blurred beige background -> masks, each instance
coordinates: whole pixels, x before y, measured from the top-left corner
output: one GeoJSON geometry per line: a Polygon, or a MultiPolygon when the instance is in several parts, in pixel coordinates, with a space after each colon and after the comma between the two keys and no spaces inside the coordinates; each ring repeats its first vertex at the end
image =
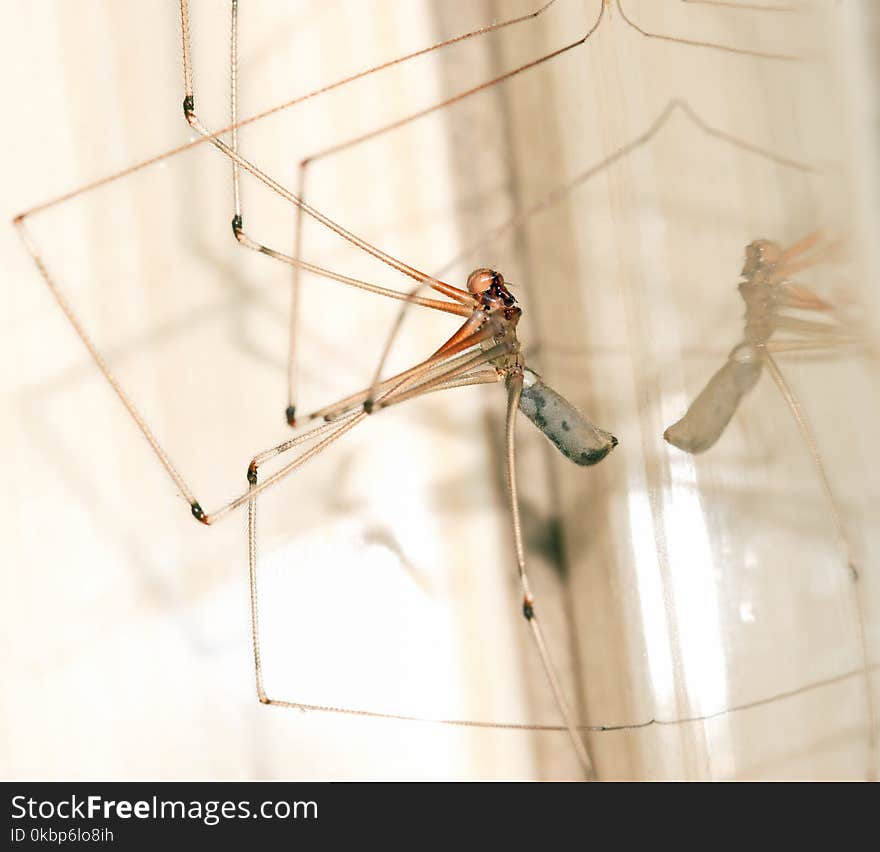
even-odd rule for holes
{"type": "MultiPolygon", "coordinates": [[[[647,778],[864,777],[867,764],[863,665],[855,640],[853,595],[818,482],[790,415],[766,376],[715,449],[694,461],[660,439],[739,339],[742,306],[735,288],[745,244],[759,236],[790,243],[818,226],[852,235],[850,261],[809,271],[804,280],[877,329],[871,176],[877,175],[868,113],[874,74],[862,50],[869,4],[823,4],[790,13],[632,0],[623,8],[646,31],[807,58],[799,62],[763,59],[640,36],[613,5],[587,44],[457,105],[313,164],[308,177],[309,201],[379,246],[458,285],[473,266],[495,265],[517,288],[526,356],[549,381],[622,442],[598,469],[573,469],[525,424],[519,431],[527,549],[555,657],[583,724],[614,726],[701,716],[759,701],[762,705],[699,722],[593,734],[587,740],[601,776],[647,778]],[[705,124],[777,158],[707,135],[679,109],[646,143],[579,184],[577,178],[644,134],[674,98],[684,100],[705,124]],[[518,214],[524,225],[492,239],[493,231],[518,214]]],[[[244,514],[208,530],[198,527],[54,303],[9,225],[0,234],[7,297],[2,422],[6,460],[1,771],[5,777],[419,778],[578,777],[565,734],[466,729],[262,708],[254,696],[248,617],[244,514]]],[[[474,387],[386,412],[260,502],[264,649],[272,697],[376,711],[524,723],[558,723],[519,613],[503,501],[502,392],[474,387]]],[[[203,145],[33,218],[31,226],[50,267],[206,509],[239,492],[252,454],[283,439],[286,270],[237,248],[230,235],[229,167],[203,145]]],[[[41,2],[16,10],[3,47],[7,85],[3,218],[186,141],[175,4],[99,4],[86,16],[74,4],[41,2]]],[[[373,64],[533,8],[529,3],[340,3],[242,4],[241,113],[245,116],[373,64]]],[[[290,187],[299,161],[570,43],[594,23],[600,3],[559,0],[539,17],[408,65],[243,130],[241,150],[290,187]]],[[[878,644],[877,368],[869,358],[788,359],[784,365],[816,431],[862,570],[860,589],[874,663],[878,644]]],[[[316,406],[367,384],[396,307],[309,279],[302,345],[304,407],[316,406]]],[[[208,127],[226,124],[228,25],[225,3],[202,2],[192,11],[197,106],[208,127]]],[[[283,251],[292,246],[293,212],[246,180],[245,217],[250,232],[283,251]]],[[[309,226],[304,255],[323,265],[398,288],[406,283],[309,226]]],[[[412,363],[450,334],[450,320],[413,313],[395,351],[395,367],[412,363]]]]}

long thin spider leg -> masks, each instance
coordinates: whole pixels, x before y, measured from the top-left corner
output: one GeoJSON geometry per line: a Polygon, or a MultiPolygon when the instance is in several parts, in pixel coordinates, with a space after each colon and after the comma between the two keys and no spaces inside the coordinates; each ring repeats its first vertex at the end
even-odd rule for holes
{"type": "Polygon", "coordinates": [[[420,364],[385,380],[378,385],[361,390],[329,405],[311,412],[306,419],[311,420],[322,418],[329,420],[337,419],[341,415],[357,407],[362,406],[397,387],[404,381],[411,379],[423,381],[432,379],[438,372],[456,368],[473,357],[470,344],[462,354],[452,356],[445,353],[436,354],[420,364]]]}
{"type": "MultiPolygon", "coordinates": [[[[451,365],[454,367],[475,357],[470,351],[474,346],[493,337],[494,332],[490,327],[479,331],[444,352],[438,353],[409,369],[388,380],[383,384],[386,389],[378,399],[373,401],[372,392],[364,401],[364,408],[368,412],[381,407],[384,400],[391,394],[403,386],[413,384],[438,369],[445,369],[451,365]],[[464,353],[459,360],[452,357],[459,353],[464,353]]],[[[494,357],[507,354],[511,351],[511,344],[503,342],[487,350],[494,357]]],[[[341,410],[338,402],[310,416],[326,416],[341,410]]],[[[342,401],[343,406],[347,406],[363,398],[364,393],[360,392],[342,401]]]]}
{"type": "MultiPolygon", "coordinates": [[[[345,240],[405,275],[465,305],[474,306],[475,300],[470,293],[442,282],[395,257],[355,234],[305,202],[226,144],[218,134],[205,128],[196,114],[192,70],[188,0],[180,0],[181,24],[183,48],[184,82],[184,111],[187,121],[196,132],[207,139],[220,151],[275,193],[345,240]]],[[[526,67],[531,67],[550,60],[560,53],[588,39],[593,30],[574,44],[539,58],[526,67]]],[[[602,16],[601,10],[594,28],[598,26],[602,16]]]]}
{"type": "Polygon", "coordinates": [[[482,324],[485,319],[485,313],[482,311],[475,311],[469,319],[446,341],[432,354],[437,355],[451,352],[464,341],[473,337],[473,335],[478,333],[482,324]]]}
{"type": "Polygon", "coordinates": [[[813,267],[827,259],[833,254],[833,249],[814,252],[811,256],[781,264],[777,268],[773,273],[772,280],[779,281],[796,274],[802,271],[813,267]]]}
{"type": "Polygon", "coordinates": [[[320,443],[297,458],[287,466],[287,471],[291,473],[340,438],[366,416],[362,414],[353,416],[344,421],[320,426],[301,436],[284,442],[255,456],[249,464],[247,472],[248,490],[247,494],[249,579],[252,639],[257,694],[261,703],[268,704],[272,703],[265,692],[259,636],[259,618],[257,576],[257,549],[256,516],[257,494],[261,489],[258,483],[259,468],[268,461],[308,441],[324,435],[328,435],[320,443]]]}
{"type": "Polygon", "coordinates": [[[433,382],[426,385],[421,386],[425,393],[470,386],[497,383],[504,379],[494,368],[487,370],[479,370],[457,378],[451,379],[434,384],[433,382]]]}
{"type": "Polygon", "coordinates": [[[801,7],[794,5],[762,5],[745,2],[734,2],[734,0],[681,0],[682,3],[693,4],[717,6],[750,11],[778,12],[787,13],[801,11],[801,7]]]}
{"type": "Polygon", "coordinates": [[[414,296],[407,292],[386,288],[328,270],[306,261],[299,260],[253,240],[241,230],[236,230],[235,235],[239,242],[247,248],[281,262],[304,270],[325,278],[339,282],[378,295],[461,316],[469,316],[472,310],[463,304],[414,296]]]}
{"type": "MultiPolygon", "coordinates": [[[[444,390],[484,384],[496,384],[504,379],[494,368],[488,370],[476,370],[455,378],[443,379],[443,376],[439,376],[420,383],[416,389],[402,393],[380,407],[387,407],[429,393],[433,393],[444,390]]],[[[452,375],[452,370],[451,372],[443,375],[452,375]]]]}
{"type": "Polygon", "coordinates": [[[396,120],[323,149],[303,160],[303,165],[309,165],[320,159],[340,152],[374,138],[407,125],[426,116],[459,102],[519,75],[557,57],[562,55],[587,42],[598,29],[602,21],[605,9],[605,3],[601,2],[598,16],[585,35],[549,53],[507,71],[477,85],[396,120]]]}
{"type": "MultiPolygon", "coordinates": [[[[288,314],[288,403],[284,414],[289,425],[296,426],[295,388],[296,374],[296,330],[299,308],[299,292],[300,268],[299,264],[293,264],[291,272],[291,287],[288,314]]],[[[238,117],[237,113],[238,51],[238,0],[232,0],[231,5],[230,97],[232,132],[232,149],[238,154],[238,117]]],[[[237,162],[232,162],[234,209],[232,223],[233,231],[237,238],[243,230],[243,219],[240,196],[240,170],[237,162]]],[[[298,262],[301,258],[300,250],[302,223],[302,209],[295,207],[295,244],[294,257],[298,262]]],[[[300,182],[297,188],[297,194],[304,199],[303,175],[300,171],[300,182]]]]}
{"type": "Polygon", "coordinates": [[[834,259],[839,257],[845,244],[845,239],[839,239],[822,243],[824,236],[822,230],[817,230],[787,248],[780,254],[772,274],[771,280],[780,282],[805,269],[811,268],[823,262],[834,259]]]}
{"type": "Polygon", "coordinates": [[[813,432],[798,400],[785,379],[772,355],[764,350],[761,357],[784,399],[807,446],[829,507],[840,546],[844,554],[851,580],[851,591],[856,618],[855,631],[861,659],[864,682],[865,704],[868,722],[867,742],[868,748],[868,780],[875,780],[877,776],[877,720],[871,683],[864,609],[859,583],[859,573],[838,504],[826,470],[813,432]]]}
{"type": "MultiPolygon", "coordinates": [[[[817,690],[840,684],[851,678],[863,676],[863,669],[856,669],[799,687],[772,695],[734,705],[708,713],[671,719],[665,719],[654,717],[643,722],[620,725],[607,725],[579,726],[579,730],[598,733],[625,730],[643,729],[652,726],[660,726],[667,727],[685,724],[705,722],[769,705],[801,696],[817,690]]],[[[869,667],[869,672],[873,673],[880,669],[880,664],[869,667]]]]}
{"type": "Polygon", "coordinates": [[[673,103],[700,129],[708,135],[785,167],[808,174],[816,174],[823,170],[811,164],[785,157],[713,126],[704,121],[687,102],[681,99],[676,99],[673,103]]]}
{"type": "MultiPolygon", "coordinates": [[[[443,368],[440,372],[432,362],[440,356],[435,356],[410,372],[408,376],[388,390],[375,402],[369,403],[364,406],[366,411],[378,410],[400,400],[400,396],[422,382],[431,381],[438,377],[453,377],[475,367],[488,363],[493,359],[503,357],[514,351],[514,345],[509,341],[504,341],[484,350],[480,349],[473,353],[468,351],[462,361],[448,369],[446,364],[442,364],[443,368]]],[[[408,393],[409,398],[418,394],[408,393]]]]}
{"type": "MultiPolygon", "coordinates": [[[[771,353],[824,351],[831,350],[833,354],[842,347],[862,345],[868,341],[859,338],[841,337],[837,338],[805,340],[772,340],[764,345],[764,349],[771,353]]],[[[839,354],[852,354],[844,350],[839,354]]]]}
{"type": "Polygon", "coordinates": [[[818,246],[825,237],[821,229],[816,229],[799,240],[786,247],[782,252],[779,257],[778,263],[782,265],[792,260],[796,257],[810,251],[818,246]]]}
{"type": "Polygon", "coordinates": [[[833,334],[836,340],[846,337],[843,333],[846,329],[838,323],[814,321],[784,315],[780,315],[774,318],[774,324],[777,331],[786,331],[798,334],[823,339],[833,334]]]}
{"type": "Polygon", "coordinates": [[[123,388],[111,370],[108,363],[101,354],[51,275],[25,225],[24,219],[20,218],[14,223],[23,242],[53,296],[92,358],[133,420],[177,488],[190,505],[192,513],[198,518],[204,514],[192,490],[175,467],[146,422],[143,416],[123,388]]]}
{"type": "MultiPolygon", "coordinates": [[[[238,118],[237,113],[238,91],[238,0],[231,0],[230,68],[230,118],[232,127],[231,134],[231,149],[238,154],[238,118]]],[[[231,164],[232,170],[233,204],[233,222],[242,222],[240,187],[240,171],[238,163],[233,160],[231,164]]]]}
{"type": "Polygon", "coordinates": [[[780,54],[735,47],[712,42],[688,39],[651,32],[643,29],[630,18],[624,10],[622,0],[616,0],[616,5],[623,20],[633,29],[643,36],[647,38],[678,43],[688,46],[712,49],[730,53],[771,60],[790,61],[799,61],[802,57],[791,54],[780,54]]]}
{"type": "MultiPolygon", "coordinates": [[[[791,690],[705,714],[671,719],[651,718],[640,722],[620,724],[577,725],[577,731],[598,734],[642,730],[655,726],[664,727],[701,723],[758,708],[806,694],[810,692],[839,684],[852,677],[861,676],[861,669],[838,675],[791,690]]],[[[388,719],[398,721],[486,729],[543,732],[568,732],[564,725],[516,723],[492,720],[470,720],[386,713],[327,705],[321,705],[268,698],[267,704],[293,709],[362,717],[388,719]]],[[[874,666],[871,671],[876,671],[879,666],[874,666]]]]}
{"type": "MultiPolygon", "coordinates": [[[[288,329],[287,402],[285,414],[288,423],[293,426],[296,422],[297,400],[297,329],[299,318],[301,277],[299,266],[294,265],[291,270],[288,329]]],[[[293,257],[298,260],[302,255],[303,225],[303,214],[299,207],[294,212],[294,240],[293,257]]],[[[298,173],[298,194],[305,199],[306,189],[306,173],[301,164],[298,173]]]]}
{"type": "Polygon", "coordinates": [[[584,742],[578,730],[553,665],[534,606],[535,600],[531,590],[526,569],[516,478],[515,425],[523,383],[522,372],[508,377],[508,396],[506,422],[506,465],[510,511],[517,569],[523,596],[523,613],[528,623],[546,675],[580,763],[588,780],[595,777],[595,771],[584,742]]]}
{"type": "MultiPolygon", "coordinates": [[[[365,412],[352,412],[349,416],[336,421],[319,425],[281,444],[266,453],[267,457],[278,454],[301,444],[318,438],[329,432],[329,436],[324,438],[300,456],[257,484],[249,486],[248,490],[212,512],[205,512],[200,510],[200,514],[193,513],[199,521],[207,525],[211,525],[257,496],[257,494],[271,487],[319,453],[328,445],[368,416],[365,412]]],[[[260,463],[264,460],[262,456],[258,456],[260,463]]]]}
{"type": "Polygon", "coordinates": [[[818,311],[833,314],[837,308],[807,288],[790,281],[783,281],[778,284],[779,292],[779,306],[809,311],[818,311]]]}
{"type": "Polygon", "coordinates": [[[845,555],[848,567],[855,577],[858,573],[845,528],[838,508],[838,504],[828,477],[815,437],[799,402],[781,372],[774,358],[765,350],[762,354],[762,361],[767,368],[784,398],[790,411],[807,446],[829,506],[839,543],[845,555]]]}
{"type": "MultiPolygon", "coordinates": [[[[255,683],[258,700],[264,704],[270,703],[265,688],[263,675],[259,625],[259,606],[257,564],[256,499],[250,499],[247,504],[248,532],[249,597],[250,601],[252,649],[254,663],[255,683]]],[[[253,477],[255,485],[257,473],[253,477]]],[[[249,485],[251,477],[249,473],[249,485]]]]}
{"type": "Polygon", "coordinates": [[[510,352],[510,346],[505,343],[501,343],[485,351],[481,350],[473,354],[459,365],[430,376],[416,384],[411,380],[402,385],[385,395],[375,406],[376,410],[400,403],[417,396],[425,392],[434,390],[438,384],[447,380],[451,380],[510,352]]]}

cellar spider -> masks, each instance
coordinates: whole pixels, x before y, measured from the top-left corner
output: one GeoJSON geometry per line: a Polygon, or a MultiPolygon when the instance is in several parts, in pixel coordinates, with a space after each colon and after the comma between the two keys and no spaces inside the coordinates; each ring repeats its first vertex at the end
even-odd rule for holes
{"type": "Polygon", "coordinates": [[[670,444],[689,453],[704,453],[717,443],[744,397],[755,387],[764,369],[770,375],[795,421],[799,433],[809,453],[827,502],[833,527],[853,582],[854,629],[861,657],[867,725],[868,778],[876,777],[877,721],[872,688],[864,597],[859,587],[859,569],[842,514],[812,428],[799,401],[776,361],[779,353],[829,353],[868,342],[865,337],[855,334],[852,327],[834,317],[834,306],[797,281],[797,274],[835,256],[841,246],[825,239],[821,232],[814,232],[786,247],[765,238],[748,243],[738,288],[745,306],[742,340],[731,351],[725,364],[714,374],[680,420],[665,429],[664,438],[670,444]],[[808,319],[798,313],[812,315],[808,319]]]}
{"type": "MultiPolygon", "coordinates": [[[[360,386],[366,386],[372,377],[372,370],[369,370],[366,375],[361,375],[359,383],[360,386]]],[[[382,413],[380,417],[375,418],[377,423],[383,423],[388,422],[390,427],[390,419],[392,412],[382,413]]],[[[618,31],[612,30],[607,21],[602,25],[606,27],[606,38],[610,37],[610,33],[614,32],[618,38],[622,31],[618,31]]],[[[518,282],[526,278],[521,274],[516,274],[512,272],[507,276],[511,280],[518,282]]],[[[283,405],[279,407],[277,405],[278,401],[276,398],[274,401],[277,406],[273,409],[276,413],[276,420],[278,414],[282,413],[283,409],[283,405]]],[[[495,264],[493,261],[493,266],[496,265],[504,271],[512,267],[499,263],[495,264]]],[[[622,138],[619,138],[617,144],[619,145],[626,141],[627,141],[627,134],[622,134],[622,138]]],[[[247,140],[245,136],[242,142],[242,150],[247,149],[247,140]]],[[[221,127],[224,122],[215,122],[212,123],[212,127],[221,127]]],[[[564,338],[561,344],[559,340],[555,341],[559,347],[558,351],[562,351],[562,346],[564,343],[564,338]]],[[[619,18],[612,23],[615,27],[619,26],[621,22],[619,18]]],[[[205,432],[202,439],[210,439],[211,435],[207,432],[205,432]]],[[[552,716],[552,710],[548,710],[545,714],[545,716],[552,716]]],[[[242,84],[246,86],[246,75],[243,75],[242,84]]],[[[433,269],[438,268],[440,264],[439,263],[435,266],[428,266],[429,269],[433,269]]],[[[547,349],[552,359],[552,346],[547,349]]],[[[260,443],[267,446],[270,442],[264,440],[260,443]]],[[[636,717],[647,718],[642,714],[636,713],[636,717]]],[[[316,197],[320,198],[320,188],[318,188],[316,197]]],[[[265,274],[261,271],[266,267],[260,267],[260,272],[256,274],[265,274]]],[[[603,717],[607,719],[609,718],[614,719],[614,715],[603,717]]],[[[358,384],[352,385],[350,383],[349,388],[358,386],[358,384]]],[[[202,542],[201,546],[204,546],[204,539],[198,539],[202,542]]],[[[641,128],[644,128],[644,119],[641,123],[641,128]]],[[[629,134],[630,139],[637,134],[629,134]]],[[[535,486],[536,482],[530,482],[530,485],[535,486]]],[[[308,317],[308,312],[304,312],[304,316],[308,317]]],[[[473,266],[478,266],[480,265],[479,261],[473,266]]],[[[509,744],[509,738],[504,740],[509,744]]],[[[257,442],[256,446],[260,446],[261,444],[257,442]]],[[[432,734],[432,736],[440,736],[437,734],[432,734]]],[[[306,244],[311,246],[311,241],[306,244]]],[[[253,448],[254,444],[251,444],[251,449],[253,448]]],[[[257,228],[255,226],[254,231],[256,232],[257,228]]],[[[592,717],[595,715],[591,713],[590,716],[592,717]]],[[[772,692],[768,690],[768,695],[772,692]]],[[[558,734],[554,739],[558,739],[558,734]]],[[[626,4],[624,4],[624,8],[626,8],[626,4]]],[[[228,229],[228,221],[226,226],[228,229]]],[[[252,222],[256,220],[251,219],[252,222]]],[[[246,202],[246,208],[247,206],[247,200],[246,202]]],[[[445,394],[441,396],[447,396],[445,394]]]]}

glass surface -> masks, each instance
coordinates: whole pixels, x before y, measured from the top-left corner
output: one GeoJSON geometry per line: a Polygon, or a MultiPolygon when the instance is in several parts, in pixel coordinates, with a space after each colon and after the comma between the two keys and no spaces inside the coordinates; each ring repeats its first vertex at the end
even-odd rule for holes
{"type": "MultiPolygon", "coordinates": [[[[876,373],[876,141],[868,133],[875,69],[865,51],[872,4],[817,4],[785,12],[707,3],[625,1],[623,11],[654,39],[635,31],[612,2],[587,43],[396,130],[316,156],[549,53],[591,30],[602,3],[559,0],[539,16],[386,71],[241,129],[241,150],[285,186],[297,187],[307,157],[306,199],[358,235],[459,287],[478,265],[501,270],[525,311],[519,330],[526,362],[621,444],[594,468],[572,466],[522,417],[516,432],[526,558],[552,655],[600,778],[865,778],[876,764],[866,686],[878,696],[878,395],[876,373]],[[777,357],[812,430],[859,577],[854,582],[814,458],[786,401],[766,369],[713,448],[695,457],[665,444],[662,432],[680,418],[743,335],[743,303],[737,290],[746,245],[759,238],[789,246],[819,228],[840,250],[793,276],[831,304],[855,343],[777,357]],[[748,56],[682,40],[801,58],[748,56]]],[[[524,726],[493,729],[261,707],[253,690],[244,512],[206,530],[198,525],[65,320],[10,227],[0,237],[12,270],[2,429],[14,476],[6,489],[6,677],[0,771],[7,777],[581,778],[566,732],[528,729],[561,723],[522,616],[504,487],[504,386],[454,389],[380,413],[259,501],[261,632],[268,693],[275,699],[371,712],[524,726]]],[[[230,164],[203,144],[34,216],[27,225],[83,322],[206,509],[241,492],[251,456],[291,436],[284,422],[289,269],[239,247],[231,236],[230,164]]],[[[39,2],[16,14],[10,113],[17,118],[4,174],[8,216],[190,140],[183,116],[178,23],[174,5],[106,3],[86,18],[65,4],[39,2]]],[[[240,111],[245,117],[385,60],[535,8],[528,3],[437,2],[398,3],[242,4],[240,111]]],[[[368,386],[398,305],[309,276],[305,281],[300,349],[304,410],[368,386]]],[[[197,108],[208,128],[228,124],[228,18],[224,4],[197,2],[192,12],[197,108]]],[[[307,222],[302,255],[324,267],[404,290],[406,280],[307,222]]],[[[245,227],[263,243],[292,251],[294,211],[251,179],[243,181],[245,227]]],[[[432,352],[455,330],[455,318],[410,310],[387,370],[401,370],[432,352]]]]}

